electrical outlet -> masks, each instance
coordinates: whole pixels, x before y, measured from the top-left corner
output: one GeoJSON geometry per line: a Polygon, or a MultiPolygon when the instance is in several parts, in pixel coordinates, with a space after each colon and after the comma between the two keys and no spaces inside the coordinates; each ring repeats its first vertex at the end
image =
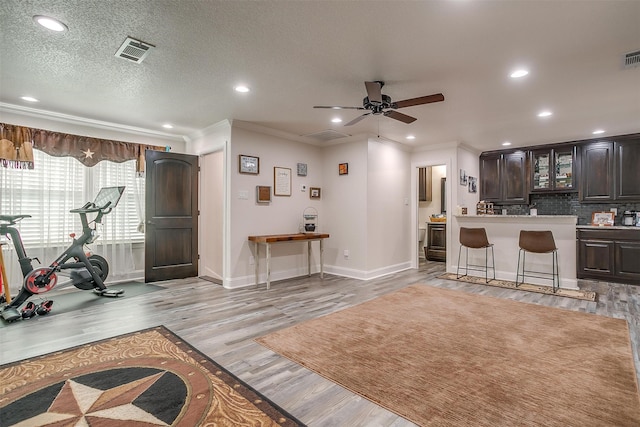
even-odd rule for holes
{"type": "Polygon", "coordinates": [[[344,250],[343,253],[343,255],[345,259],[349,259],[349,250],[344,250]]]}
{"type": "Polygon", "coordinates": [[[302,192],[306,192],[306,185],[302,184],[304,185],[301,185],[300,190],[302,192]]]}
{"type": "Polygon", "coordinates": [[[610,212],[611,212],[615,215],[613,216],[617,216],[617,208],[613,207],[615,208],[610,208],[610,212]]]}

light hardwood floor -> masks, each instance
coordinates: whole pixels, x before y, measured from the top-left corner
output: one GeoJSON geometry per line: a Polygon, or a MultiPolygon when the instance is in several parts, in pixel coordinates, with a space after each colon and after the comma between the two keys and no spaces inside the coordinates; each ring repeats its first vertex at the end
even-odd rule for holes
{"type": "Polygon", "coordinates": [[[266,349],[253,341],[255,337],[363,302],[412,284],[419,283],[502,298],[626,319],[629,325],[637,374],[640,373],[640,286],[584,281],[579,282],[582,288],[595,290],[600,294],[597,303],[438,279],[444,271],[444,263],[422,261],[420,268],[367,281],[344,278],[325,274],[324,280],[317,275],[272,283],[270,291],[263,285],[231,290],[198,278],[156,283],[166,289],[142,295],[111,300],[95,307],[20,321],[0,328],[0,362],[6,363],[158,325],[164,325],[302,421],[310,426],[409,426],[413,424],[266,349]]]}

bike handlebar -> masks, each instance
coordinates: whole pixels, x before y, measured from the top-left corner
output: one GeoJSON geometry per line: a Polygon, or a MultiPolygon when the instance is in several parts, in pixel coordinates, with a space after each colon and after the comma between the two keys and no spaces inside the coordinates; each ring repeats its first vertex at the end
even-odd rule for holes
{"type": "Polygon", "coordinates": [[[19,221],[24,218],[30,218],[33,216],[25,214],[21,214],[19,215],[0,215],[0,221],[2,221],[6,223],[5,225],[13,225],[17,223],[19,221]]]}
{"type": "Polygon", "coordinates": [[[103,206],[97,206],[92,202],[87,202],[82,208],[78,208],[70,210],[71,213],[92,213],[97,212],[108,213],[112,210],[109,208],[110,202],[103,206]]]}

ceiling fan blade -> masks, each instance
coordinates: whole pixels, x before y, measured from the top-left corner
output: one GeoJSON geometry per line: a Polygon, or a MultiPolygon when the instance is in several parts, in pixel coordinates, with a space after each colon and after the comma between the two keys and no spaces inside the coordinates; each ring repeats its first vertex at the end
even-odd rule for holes
{"type": "Polygon", "coordinates": [[[312,108],[331,109],[349,109],[364,110],[366,109],[362,107],[358,107],[340,106],[315,106],[312,108]]]}
{"type": "Polygon", "coordinates": [[[365,118],[367,116],[371,114],[372,113],[366,113],[362,115],[357,117],[344,125],[345,126],[350,126],[355,124],[359,122],[365,118]]]}
{"type": "Polygon", "coordinates": [[[414,98],[395,102],[392,104],[392,108],[402,108],[412,106],[444,101],[444,96],[440,93],[432,95],[414,98]]]}
{"type": "Polygon", "coordinates": [[[382,103],[382,95],[381,93],[382,83],[378,81],[366,81],[365,84],[368,96],[370,102],[377,103],[382,103]]]}
{"type": "Polygon", "coordinates": [[[412,117],[396,111],[390,110],[392,111],[386,111],[382,114],[387,117],[401,121],[408,124],[413,122],[417,120],[416,118],[412,117]]]}

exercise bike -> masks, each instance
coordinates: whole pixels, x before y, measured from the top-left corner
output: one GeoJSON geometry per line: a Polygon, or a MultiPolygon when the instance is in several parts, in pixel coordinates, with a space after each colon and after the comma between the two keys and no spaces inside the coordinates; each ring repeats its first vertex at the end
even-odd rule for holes
{"type": "MultiPolygon", "coordinates": [[[[22,219],[32,217],[28,215],[0,215],[0,236],[6,236],[12,241],[21,269],[23,277],[23,284],[17,296],[0,309],[0,316],[10,323],[25,316],[19,310],[20,306],[32,296],[48,292],[55,287],[58,281],[57,273],[63,270],[70,270],[71,283],[77,288],[83,290],[92,290],[100,296],[111,297],[118,297],[125,292],[121,289],[108,289],[104,283],[109,272],[109,266],[107,260],[101,256],[94,254],[89,256],[85,251],[85,246],[94,242],[98,237],[96,230],[96,225],[102,222],[102,217],[110,212],[118,203],[124,191],[124,186],[117,187],[105,187],[101,189],[93,202],[88,202],[80,208],[70,210],[70,212],[79,214],[82,225],[82,235],[76,239],[75,234],[70,235],[73,240],[70,246],[55,260],[47,267],[34,268],[32,262],[35,258],[28,258],[19,232],[15,225],[22,219]],[[87,218],[87,214],[96,214],[95,218],[91,221],[87,218]]],[[[51,303],[49,307],[42,307],[42,311],[37,313],[44,314],[50,310],[51,303]]]]}

